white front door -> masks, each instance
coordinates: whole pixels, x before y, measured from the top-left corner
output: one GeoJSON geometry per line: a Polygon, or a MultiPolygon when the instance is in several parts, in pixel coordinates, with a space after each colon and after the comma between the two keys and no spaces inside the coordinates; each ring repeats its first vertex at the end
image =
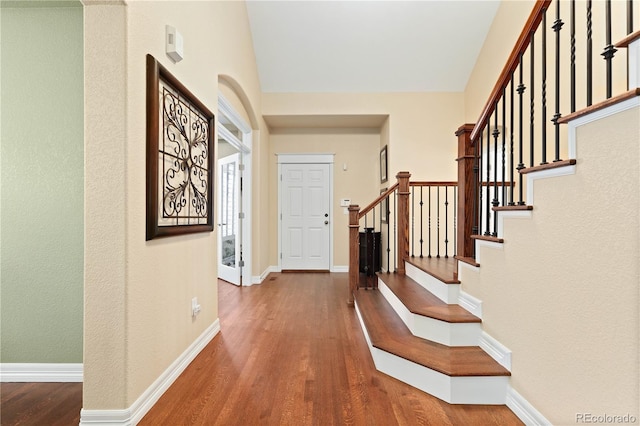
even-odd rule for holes
{"type": "Polygon", "coordinates": [[[330,221],[330,164],[282,164],[281,171],[281,250],[281,268],[285,270],[330,270],[330,234],[331,230],[330,221]]]}
{"type": "Polygon", "coordinates": [[[218,202],[218,223],[219,227],[218,238],[218,274],[219,278],[237,285],[241,285],[241,237],[240,218],[241,206],[240,181],[241,177],[240,170],[240,154],[236,153],[218,160],[218,177],[219,181],[218,202]]]}

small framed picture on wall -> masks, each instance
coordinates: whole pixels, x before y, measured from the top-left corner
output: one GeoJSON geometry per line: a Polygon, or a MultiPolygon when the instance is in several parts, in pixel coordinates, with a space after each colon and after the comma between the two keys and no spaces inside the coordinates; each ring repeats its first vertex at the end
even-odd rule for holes
{"type": "Polygon", "coordinates": [[[388,179],[387,174],[387,147],[386,145],[381,149],[380,154],[380,182],[383,183],[387,182],[388,179]]]}

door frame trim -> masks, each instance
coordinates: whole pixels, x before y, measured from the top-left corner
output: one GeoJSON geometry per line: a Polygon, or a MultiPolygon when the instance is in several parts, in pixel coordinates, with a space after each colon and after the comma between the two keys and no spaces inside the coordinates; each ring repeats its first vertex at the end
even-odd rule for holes
{"type": "MultiPolygon", "coordinates": [[[[221,92],[218,92],[218,111],[219,115],[223,115],[233,123],[243,134],[242,140],[237,139],[221,125],[216,126],[218,132],[222,131],[228,139],[227,140],[241,152],[241,161],[244,166],[243,175],[242,208],[245,215],[242,224],[242,259],[244,263],[241,274],[241,286],[252,286],[252,255],[253,245],[252,222],[252,152],[253,130],[249,124],[239,115],[231,103],[225,98],[221,92]]],[[[216,255],[216,265],[218,261],[219,252],[216,255]]],[[[218,172],[216,160],[216,177],[218,172]]],[[[216,187],[219,183],[216,180],[216,187]]]]}
{"type": "Polygon", "coordinates": [[[329,224],[329,270],[333,270],[334,242],[333,213],[334,183],[334,153],[276,153],[277,159],[278,169],[276,178],[278,183],[278,212],[277,216],[278,228],[278,272],[282,271],[282,182],[281,177],[283,164],[329,164],[329,210],[331,213],[329,224]]]}

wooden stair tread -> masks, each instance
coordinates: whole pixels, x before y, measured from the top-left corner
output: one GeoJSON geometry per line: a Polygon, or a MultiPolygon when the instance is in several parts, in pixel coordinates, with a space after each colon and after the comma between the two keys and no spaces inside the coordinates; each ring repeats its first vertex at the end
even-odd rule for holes
{"type": "Polygon", "coordinates": [[[510,372],[500,365],[480,348],[476,346],[450,347],[436,343],[414,336],[391,307],[379,291],[355,291],[355,298],[372,345],[377,348],[452,377],[461,376],[510,376],[510,372]]]}
{"type": "Polygon", "coordinates": [[[436,278],[446,284],[460,284],[460,281],[456,278],[457,270],[457,266],[454,258],[450,257],[446,258],[442,257],[439,258],[435,257],[408,257],[404,260],[417,268],[436,278]]]}
{"type": "Polygon", "coordinates": [[[379,274],[379,277],[403,304],[408,310],[414,314],[420,315],[451,323],[478,323],[482,321],[479,318],[473,315],[459,305],[451,304],[446,303],[434,295],[412,279],[406,275],[394,274],[379,274]]]}
{"type": "Polygon", "coordinates": [[[471,257],[467,257],[459,256],[456,255],[454,258],[459,261],[470,265],[475,267],[479,267],[480,265],[481,264],[477,263],[475,259],[471,257]]]}

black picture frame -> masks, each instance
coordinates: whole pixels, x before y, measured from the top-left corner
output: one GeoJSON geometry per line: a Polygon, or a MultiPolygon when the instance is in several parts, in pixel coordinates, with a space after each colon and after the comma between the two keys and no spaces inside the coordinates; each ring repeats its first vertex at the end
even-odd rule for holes
{"type": "Polygon", "coordinates": [[[387,166],[387,147],[386,145],[381,149],[380,154],[380,183],[384,183],[388,181],[388,177],[387,175],[388,171],[387,166]]]}
{"type": "Polygon", "coordinates": [[[214,156],[215,118],[213,113],[201,102],[176,78],[151,55],[146,56],[146,122],[147,126],[146,145],[146,240],[163,237],[203,232],[212,232],[214,219],[213,206],[215,170],[214,156]]]}

